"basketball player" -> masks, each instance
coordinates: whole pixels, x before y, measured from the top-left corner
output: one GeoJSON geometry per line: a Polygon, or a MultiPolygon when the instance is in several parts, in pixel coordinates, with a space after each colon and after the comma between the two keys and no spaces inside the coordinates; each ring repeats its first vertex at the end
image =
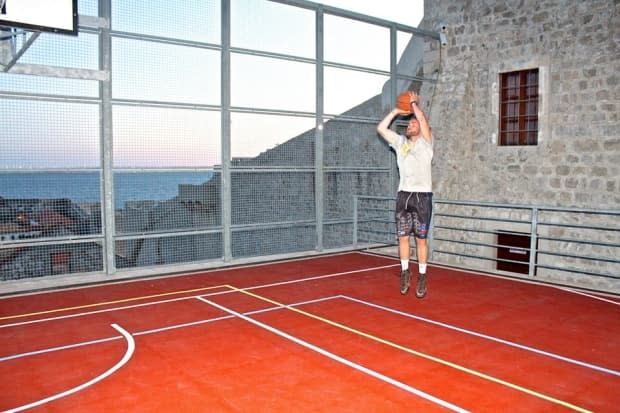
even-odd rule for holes
{"type": "Polygon", "coordinates": [[[416,287],[416,297],[423,298],[427,293],[426,276],[427,259],[428,255],[427,234],[429,228],[432,212],[432,194],[431,163],[433,156],[433,146],[431,130],[425,115],[418,105],[419,97],[416,92],[409,92],[411,110],[406,110],[396,107],[378,124],[377,131],[382,138],[386,140],[397,155],[397,163],[400,177],[396,205],[396,222],[399,245],[399,256],[401,261],[400,288],[401,294],[406,294],[409,290],[411,279],[411,273],[409,269],[410,249],[410,235],[415,237],[419,274],[416,287]],[[389,128],[393,120],[398,116],[411,115],[406,131],[405,136],[397,134],[389,128]]]}

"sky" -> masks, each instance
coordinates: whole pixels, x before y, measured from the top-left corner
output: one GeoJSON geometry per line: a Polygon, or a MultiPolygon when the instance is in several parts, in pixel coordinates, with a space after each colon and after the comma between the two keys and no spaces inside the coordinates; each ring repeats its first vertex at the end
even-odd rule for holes
{"type": "Polygon", "coordinates": [[[414,27],[417,27],[423,17],[424,11],[423,4],[425,0],[332,0],[316,1],[316,2],[330,6],[348,10],[392,21],[414,27]]]}

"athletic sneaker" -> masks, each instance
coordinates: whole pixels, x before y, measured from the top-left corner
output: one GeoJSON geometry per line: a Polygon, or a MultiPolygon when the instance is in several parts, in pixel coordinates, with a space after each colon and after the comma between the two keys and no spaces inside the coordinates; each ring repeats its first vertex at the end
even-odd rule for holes
{"type": "Polygon", "coordinates": [[[427,292],[426,275],[427,274],[419,274],[418,281],[416,287],[416,297],[419,298],[424,298],[427,292]]]}
{"type": "Polygon", "coordinates": [[[404,295],[408,292],[410,286],[411,274],[410,270],[408,269],[406,270],[402,270],[400,274],[400,293],[404,295]]]}

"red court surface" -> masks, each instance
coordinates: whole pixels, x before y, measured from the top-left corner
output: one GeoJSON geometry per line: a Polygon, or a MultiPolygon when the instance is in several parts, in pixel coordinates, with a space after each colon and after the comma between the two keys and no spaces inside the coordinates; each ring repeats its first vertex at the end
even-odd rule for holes
{"type": "Polygon", "coordinates": [[[0,411],[95,412],[466,412],[620,412],[620,301],[618,297],[602,296],[527,282],[431,266],[429,270],[429,293],[425,299],[416,299],[413,289],[406,295],[399,294],[399,262],[394,258],[355,252],[265,264],[0,298],[0,411]]]}

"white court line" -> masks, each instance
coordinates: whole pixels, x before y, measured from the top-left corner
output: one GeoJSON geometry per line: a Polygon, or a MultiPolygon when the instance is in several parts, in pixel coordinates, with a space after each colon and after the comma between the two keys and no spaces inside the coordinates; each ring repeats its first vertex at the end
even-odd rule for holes
{"type": "Polygon", "coordinates": [[[65,350],[103,343],[116,340],[123,337],[117,336],[100,339],[83,342],[50,348],[11,355],[10,356],[0,357],[0,362],[3,362],[25,357],[33,356],[53,352],[65,350]]]}
{"type": "MultiPolygon", "coordinates": [[[[134,336],[137,336],[162,332],[171,330],[203,324],[210,322],[219,321],[234,318],[232,315],[228,315],[194,322],[148,330],[134,333],[134,336]]],[[[331,296],[329,297],[321,298],[299,302],[291,304],[291,306],[298,306],[340,298],[340,296],[331,296]]],[[[275,306],[257,310],[255,310],[243,313],[245,315],[253,315],[278,310],[283,309],[283,306],[275,306]]],[[[207,296],[207,295],[192,297],[201,301],[201,297],[207,296]]]]}
{"type": "Polygon", "coordinates": [[[435,325],[452,330],[492,341],[531,352],[591,369],[616,376],[620,376],[620,372],[615,370],[610,369],[563,356],[506,340],[492,336],[444,323],[436,321],[404,312],[380,305],[372,303],[344,295],[340,295],[342,298],[362,304],[389,312],[435,325]]]}
{"type": "Polygon", "coordinates": [[[104,313],[136,308],[153,305],[162,304],[179,301],[192,299],[196,296],[187,296],[189,297],[184,297],[137,304],[118,307],[113,307],[101,310],[97,310],[78,313],[32,320],[0,325],[0,329],[4,328],[20,326],[45,322],[54,321],[85,316],[104,313]]]}
{"type": "MultiPolygon", "coordinates": [[[[91,345],[98,344],[119,339],[122,336],[115,336],[106,338],[78,343],[39,350],[2,357],[0,357],[0,362],[3,362],[20,358],[32,356],[59,351],[91,345]]],[[[133,333],[133,336],[138,336],[152,334],[182,328],[190,327],[233,318],[235,317],[231,315],[200,320],[153,329],[136,332],[133,333]]],[[[335,299],[343,297],[339,296],[332,296],[310,300],[295,303],[288,305],[292,307],[335,299]]],[[[267,308],[243,313],[246,315],[252,315],[277,310],[285,308],[281,306],[275,306],[267,308]]],[[[217,295],[216,293],[202,295],[204,296],[217,295]]],[[[196,300],[199,296],[189,297],[196,300]]]]}
{"type": "Polygon", "coordinates": [[[602,297],[591,294],[586,293],[579,290],[577,290],[565,287],[553,287],[564,291],[565,291],[580,295],[594,299],[620,306],[620,302],[612,300],[606,299],[602,297]]]}
{"type": "MultiPolygon", "coordinates": [[[[389,268],[397,266],[400,266],[400,263],[396,264],[392,264],[355,270],[341,272],[309,277],[292,280],[273,283],[250,287],[243,288],[244,291],[265,288],[290,284],[302,282],[312,281],[346,275],[389,268]]],[[[233,292],[238,292],[235,290],[231,290],[226,293],[233,292]]]]}
{"type": "Polygon", "coordinates": [[[36,407],[41,405],[75,393],[100,381],[109,376],[126,364],[133,354],[135,347],[135,343],[132,336],[125,330],[116,324],[112,324],[111,326],[123,335],[127,342],[127,349],[122,359],[114,366],[103,374],[96,377],[83,384],[68,390],[32,403],[14,408],[6,411],[5,413],[13,413],[36,407]]]}
{"type": "MultiPolygon", "coordinates": [[[[0,329],[5,328],[58,320],[68,318],[80,317],[82,316],[110,312],[121,310],[160,304],[193,299],[199,296],[210,296],[228,294],[238,292],[234,290],[227,290],[206,294],[202,294],[163,300],[119,307],[113,307],[101,310],[97,310],[60,316],[49,317],[45,318],[0,325],[0,329]]],[[[391,264],[389,265],[348,271],[308,277],[262,285],[247,287],[243,290],[251,290],[271,287],[290,284],[317,280],[362,272],[371,271],[393,267],[401,264],[391,264]]]]}
{"type": "Polygon", "coordinates": [[[413,387],[346,359],[305,341],[293,336],[273,327],[213,302],[198,296],[198,299],[221,310],[244,320],[302,346],[325,356],[333,360],[343,364],[395,386],[425,399],[453,411],[460,412],[468,412],[468,411],[455,405],[431,395],[413,387]]]}

